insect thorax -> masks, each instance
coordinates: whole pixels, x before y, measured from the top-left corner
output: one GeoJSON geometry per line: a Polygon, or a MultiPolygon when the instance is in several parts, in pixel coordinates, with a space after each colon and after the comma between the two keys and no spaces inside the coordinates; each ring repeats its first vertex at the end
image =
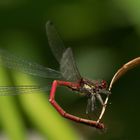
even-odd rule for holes
{"type": "Polygon", "coordinates": [[[96,94],[97,90],[96,82],[88,80],[89,79],[82,79],[81,84],[81,86],[80,91],[82,95],[88,96],[96,94]]]}

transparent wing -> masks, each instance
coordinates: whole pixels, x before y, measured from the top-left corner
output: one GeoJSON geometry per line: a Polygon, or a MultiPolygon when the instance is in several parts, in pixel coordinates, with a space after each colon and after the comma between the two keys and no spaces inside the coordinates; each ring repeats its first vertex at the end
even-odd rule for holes
{"type": "Polygon", "coordinates": [[[48,38],[48,41],[51,49],[58,62],[60,63],[60,70],[64,78],[69,81],[79,81],[81,78],[80,74],[77,68],[73,55],[71,48],[65,49],[65,47],[63,43],[63,42],[59,36],[59,35],[56,30],[52,23],[52,22],[48,21],[50,22],[47,22],[46,26],[46,30],[48,38]]]}
{"type": "Polygon", "coordinates": [[[57,60],[59,63],[61,59],[64,51],[65,51],[65,47],[62,40],[61,39],[54,26],[52,22],[50,21],[49,20],[46,24],[46,31],[48,39],[49,45],[53,53],[53,54],[57,60]]]}
{"type": "Polygon", "coordinates": [[[33,85],[29,86],[28,84],[27,86],[25,85],[23,86],[14,86],[16,87],[12,86],[0,86],[0,96],[10,96],[22,94],[28,94],[33,93],[36,92],[34,93],[41,91],[45,91],[43,92],[48,91],[49,91],[51,87],[49,86],[45,87],[41,87],[33,85]]]}
{"type": "Polygon", "coordinates": [[[26,60],[24,60],[21,58],[13,55],[9,53],[4,50],[0,49],[0,65],[3,65],[7,67],[12,69],[19,70],[27,74],[33,75],[35,76],[39,76],[45,78],[51,78],[58,79],[62,77],[60,72],[49,68],[47,68],[43,66],[36,63],[33,63],[26,60]]]}
{"type": "Polygon", "coordinates": [[[69,81],[77,81],[81,80],[81,77],[76,65],[75,62],[71,48],[67,48],[65,52],[63,54],[60,64],[60,71],[61,71],[64,78],[69,81]]]}

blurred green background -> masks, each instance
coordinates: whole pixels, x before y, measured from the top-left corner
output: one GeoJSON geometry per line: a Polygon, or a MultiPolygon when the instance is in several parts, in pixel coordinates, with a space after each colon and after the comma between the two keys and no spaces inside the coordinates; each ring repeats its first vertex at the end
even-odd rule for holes
{"type": "MultiPolygon", "coordinates": [[[[49,48],[45,30],[45,24],[47,20],[52,20],[65,43],[66,46],[71,46],[73,50],[78,67],[83,76],[92,79],[105,79],[109,82],[117,69],[130,60],[140,55],[140,2],[137,0],[105,0],[74,0],[70,1],[58,0],[43,0],[38,1],[28,0],[0,0],[0,48],[3,48],[25,59],[33,61],[54,69],[59,69],[59,67],[49,48]]],[[[105,132],[102,132],[94,128],[73,122],[65,119],[60,116],[48,102],[48,97],[49,93],[45,94],[36,94],[22,95],[11,97],[0,97],[0,139],[3,140],[72,140],[90,140],[94,139],[99,140],[136,140],[140,139],[139,129],[140,123],[140,119],[139,102],[140,98],[139,89],[140,68],[138,67],[130,71],[117,82],[112,89],[112,93],[103,121],[107,128],[105,132]]],[[[82,98],[76,94],[71,94],[66,88],[57,93],[57,100],[63,108],[69,112],[78,116],[85,117],[86,99],[82,98]]],[[[0,65],[0,85],[20,85],[35,84],[46,85],[45,80],[40,78],[38,79],[13,70],[8,70],[4,67],[0,65]]]]}

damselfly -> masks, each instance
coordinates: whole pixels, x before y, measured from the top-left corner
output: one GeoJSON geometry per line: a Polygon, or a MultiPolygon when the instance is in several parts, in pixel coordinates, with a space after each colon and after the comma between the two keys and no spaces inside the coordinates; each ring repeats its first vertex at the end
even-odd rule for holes
{"type": "Polygon", "coordinates": [[[55,57],[59,63],[60,65],[60,71],[52,70],[54,69],[47,68],[38,64],[27,61],[13,55],[3,50],[0,50],[0,63],[4,64],[7,67],[13,69],[19,70],[27,74],[30,74],[35,76],[39,76],[45,78],[51,78],[55,80],[52,83],[52,87],[48,86],[44,87],[34,86],[27,86],[7,87],[1,86],[0,89],[0,95],[16,95],[16,94],[33,92],[39,90],[49,91],[50,89],[50,95],[49,100],[50,102],[60,114],[64,117],[72,120],[78,122],[93,126],[97,128],[104,128],[104,125],[98,121],[95,121],[78,117],[70,114],[64,111],[56,101],[55,98],[56,90],[57,86],[65,86],[72,90],[74,92],[82,93],[81,95],[87,96],[88,100],[86,113],[89,113],[90,111],[94,111],[95,107],[95,101],[98,100],[102,107],[103,106],[105,105],[103,100],[102,95],[103,94],[107,96],[111,93],[110,92],[107,88],[107,85],[105,80],[90,80],[82,77],[76,65],[71,48],[65,48],[65,47],[56,30],[52,23],[49,20],[46,25],[46,30],[48,38],[49,45],[55,57]],[[10,92],[13,91],[15,92],[10,92]]]}

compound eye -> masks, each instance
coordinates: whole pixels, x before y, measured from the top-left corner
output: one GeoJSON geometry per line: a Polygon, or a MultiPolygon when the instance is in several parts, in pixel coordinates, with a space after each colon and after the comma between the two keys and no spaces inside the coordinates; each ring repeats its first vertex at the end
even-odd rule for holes
{"type": "Polygon", "coordinates": [[[104,80],[102,80],[101,83],[102,88],[105,89],[107,88],[107,82],[104,80]]]}

